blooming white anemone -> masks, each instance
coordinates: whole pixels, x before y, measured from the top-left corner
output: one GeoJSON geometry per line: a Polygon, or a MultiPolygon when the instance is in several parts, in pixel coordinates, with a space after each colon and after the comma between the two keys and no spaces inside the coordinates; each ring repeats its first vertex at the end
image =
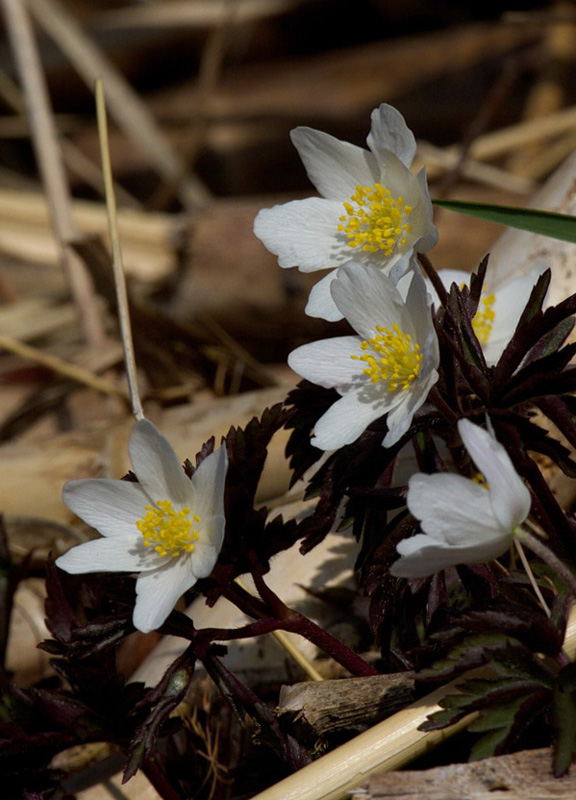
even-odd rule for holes
{"type": "MultiPolygon", "coordinates": [[[[424,253],[436,244],[437,234],[432,218],[432,209],[424,169],[415,175],[409,169],[416,151],[415,139],[399,112],[386,103],[372,112],[370,133],[367,139],[369,150],[339,140],[328,134],[305,127],[295,128],[290,134],[311,180],[321,196],[290,202],[260,211],[255,220],[254,231],[268,249],[277,256],[280,267],[296,267],[305,272],[338,267],[353,259],[394,273],[395,280],[406,271],[415,248],[424,253]]],[[[308,315],[335,321],[343,317],[333,300],[329,286],[335,275],[332,271],[312,289],[306,310],[308,315]]]]}
{"type": "Polygon", "coordinates": [[[423,532],[400,542],[396,547],[401,558],[392,565],[390,573],[398,577],[415,578],[427,576],[451,566],[460,564],[485,562],[499,557],[508,549],[516,530],[528,516],[531,504],[530,493],[517,473],[506,451],[492,434],[467,420],[459,420],[458,426],[459,433],[470,456],[486,482],[480,483],[456,474],[446,473],[426,474],[418,473],[409,480],[407,502],[410,512],[419,520],[423,532]]]}
{"type": "Polygon", "coordinates": [[[385,274],[371,266],[351,262],[339,271],[331,286],[334,303],[358,334],[331,338],[303,345],[289,355],[288,362],[292,369],[306,379],[327,388],[334,388],[342,395],[316,423],[312,445],[324,450],[335,449],[355,441],[371,422],[387,413],[388,431],[382,444],[388,447],[397,442],[410,426],[413,415],[423,403],[438,377],[436,369],[439,363],[438,343],[431,316],[429,296],[422,275],[415,270],[402,277],[397,286],[385,274]]]}
{"type": "MultiPolygon", "coordinates": [[[[525,273],[504,283],[496,289],[491,290],[485,285],[477,312],[472,322],[473,329],[482,347],[488,367],[495,365],[513,336],[521,315],[528,301],[531,292],[540,276],[548,266],[541,262],[525,273]]],[[[460,286],[469,284],[470,273],[457,270],[440,270],[438,274],[447,289],[454,283],[460,286]]]]}
{"type": "Polygon", "coordinates": [[[55,561],[57,566],[70,573],[109,572],[117,571],[138,573],[133,621],[137,629],[147,633],[161,626],[183,593],[212,571],[222,545],[225,525],[223,495],[227,464],[226,448],[221,447],[202,461],[189,480],[171,446],[150,421],[141,419],[135,426],[129,442],[130,457],[138,482],[108,479],[87,479],[70,481],[64,487],[63,498],[70,509],[104,536],[76,546],[55,561]]]}

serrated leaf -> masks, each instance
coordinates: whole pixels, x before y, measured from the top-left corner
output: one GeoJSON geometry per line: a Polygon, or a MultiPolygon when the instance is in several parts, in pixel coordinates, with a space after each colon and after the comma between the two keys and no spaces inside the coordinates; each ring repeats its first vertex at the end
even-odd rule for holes
{"type": "Polygon", "coordinates": [[[502,700],[496,705],[482,711],[477,719],[473,720],[468,727],[470,733],[485,733],[473,746],[470,755],[470,760],[474,761],[500,754],[514,742],[521,734],[523,730],[533,724],[535,715],[549,699],[549,693],[538,689],[534,690],[526,687],[518,697],[512,698],[508,701],[502,700]]]}
{"type": "Polygon", "coordinates": [[[547,211],[510,206],[453,200],[432,200],[434,205],[465,215],[479,218],[513,228],[543,235],[564,241],[576,243],[576,217],[547,211]]]}

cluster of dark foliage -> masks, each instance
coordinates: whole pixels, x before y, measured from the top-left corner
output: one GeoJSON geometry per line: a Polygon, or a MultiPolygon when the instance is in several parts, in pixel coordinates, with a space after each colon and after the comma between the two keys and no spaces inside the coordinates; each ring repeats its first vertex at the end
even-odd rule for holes
{"type": "MultiPolygon", "coordinates": [[[[480,300],[488,260],[483,261],[468,287],[452,286],[449,292],[435,283],[443,302],[434,315],[441,353],[440,378],[423,407],[415,415],[411,428],[392,449],[380,446],[387,427],[384,418],[373,423],[358,440],[325,458],[309,482],[309,493],[320,496],[316,511],[323,523],[302,544],[303,550],[315,545],[334,524],[350,525],[361,546],[357,564],[361,587],[370,598],[370,621],[387,670],[415,669],[422,691],[478,668],[446,702],[446,708],[426,725],[430,728],[446,726],[476,710],[478,718],[468,729],[479,734],[471,755],[479,758],[516,748],[555,743],[555,774],[564,774],[576,754],[573,724],[576,696],[575,670],[562,651],[568,612],[573,599],[559,577],[533,558],[531,564],[552,614],[549,619],[531,591],[526,573],[512,556],[493,564],[458,566],[424,579],[400,580],[389,575],[389,567],[397,559],[396,544],[419,529],[405,507],[406,488],[395,481],[399,454],[410,448],[421,472],[456,470],[469,478],[474,474],[457,434],[456,422],[463,417],[482,425],[489,415],[497,440],[502,443],[533,496],[531,518],[547,536],[547,543],[570,569],[576,568],[576,525],[573,516],[561,508],[540,469],[546,459],[571,477],[576,477],[576,463],[558,436],[551,437],[545,427],[555,427],[569,445],[576,445],[576,368],[572,365],[576,344],[566,342],[574,325],[576,294],[543,311],[551,272],[545,272],[536,284],[512,338],[495,366],[488,366],[472,325],[480,300]],[[450,452],[451,468],[445,464],[445,452],[450,452]]],[[[315,423],[333,401],[336,394],[303,381],[288,397],[294,413],[288,424],[294,428],[289,447],[295,481],[319,460],[320,453],[308,443],[315,423]]]]}
{"type": "MultiPolygon", "coordinates": [[[[74,745],[105,741],[123,756],[126,779],[141,768],[166,800],[210,796],[196,733],[176,709],[181,707],[199,664],[217,686],[247,738],[274,754],[277,778],[308,763],[312,755],[282,727],[267,704],[226,667],[226,642],[279,630],[295,632],[311,640],[354,675],[369,676],[376,672],[361,656],[285,603],[268,586],[266,577],[273,556],[299,542],[303,554],[319,544],[333,527],[349,528],[358,541],[357,584],[370,603],[369,619],[383,671],[416,670],[420,692],[466,674],[459,693],[448,697],[443,711],[429,720],[428,727],[442,727],[474,711],[472,758],[553,741],[556,774],[564,773],[575,756],[576,671],[562,651],[570,600],[567,587],[535,558],[531,565],[552,613],[549,618],[536,601],[527,578],[511,556],[497,563],[450,568],[429,578],[405,581],[388,575],[398,542],[418,529],[405,504],[407,487],[396,483],[398,455],[410,447],[422,472],[447,470],[444,452],[462,475],[471,475],[471,466],[457,436],[455,422],[463,416],[481,424],[488,413],[497,436],[532,492],[532,518],[547,536],[549,546],[570,569],[576,566],[576,529],[573,518],[560,507],[542,475],[537,458],[546,457],[571,477],[576,477],[576,463],[565,446],[547,433],[540,420],[550,420],[572,446],[576,445],[576,368],[570,365],[576,345],[567,343],[576,310],[576,295],[543,311],[550,275],[546,273],[538,280],[513,337],[495,367],[488,367],[471,323],[479,304],[486,267],[483,262],[468,288],[453,285],[434,315],[441,350],[440,379],[404,437],[391,449],[381,447],[387,419],[375,421],[356,442],[326,456],[309,443],[313,426],[337,395],[304,381],[289,396],[285,405],[274,406],[243,428],[232,428],[225,438],[230,461],[225,498],[227,525],[224,544],[214,571],[189,593],[203,595],[210,606],[225,596],[252,620],[240,629],[196,628],[187,616],[175,609],[159,632],[183,637],[188,647],[153,689],[127,681],[117,668],[119,648],[133,632],[134,579],[128,575],[67,576],[48,564],[46,618],[53,638],[42,645],[52,656],[57,676],[41,687],[16,688],[5,674],[0,693],[0,765],[8,797],[50,800],[73,790],[73,776],[54,767],[53,758],[74,745]],[[295,482],[307,474],[309,498],[316,498],[312,512],[305,519],[286,520],[254,502],[271,437],[283,427],[291,431],[288,449],[295,482]],[[250,595],[235,579],[250,573],[259,596],[250,595]]],[[[196,467],[215,447],[210,440],[196,457],[196,467]]],[[[189,460],[183,465],[190,476],[196,468],[189,460]]]]}

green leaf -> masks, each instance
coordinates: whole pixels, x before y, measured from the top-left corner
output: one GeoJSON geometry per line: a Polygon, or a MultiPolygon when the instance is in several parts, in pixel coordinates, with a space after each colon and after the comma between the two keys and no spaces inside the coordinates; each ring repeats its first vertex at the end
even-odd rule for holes
{"type": "Polygon", "coordinates": [[[554,775],[559,777],[565,774],[576,757],[576,728],[573,723],[576,718],[576,664],[572,663],[564,667],[559,674],[557,684],[554,689],[553,698],[553,718],[556,731],[556,738],[554,750],[554,775]]]}
{"type": "Polygon", "coordinates": [[[433,200],[433,205],[469,216],[477,217],[503,225],[547,236],[576,244],[576,217],[547,211],[517,207],[453,200],[433,200]]]}

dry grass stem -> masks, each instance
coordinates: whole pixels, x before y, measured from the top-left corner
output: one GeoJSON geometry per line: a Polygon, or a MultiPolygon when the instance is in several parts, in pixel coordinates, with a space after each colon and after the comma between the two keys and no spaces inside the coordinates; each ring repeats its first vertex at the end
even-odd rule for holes
{"type": "MultiPolygon", "coordinates": [[[[549,115],[545,117],[526,121],[488,133],[475,140],[470,149],[470,155],[473,159],[483,161],[499,157],[520,146],[544,140],[559,135],[574,131],[576,127],[576,107],[570,107],[549,115]]],[[[455,157],[459,152],[459,145],[453,145],[445,149],[445,153],[455,157]]]]}
{"type": "MultiPolygon", "coordinates": [[[[62,154],[66,165],[70,171],[85,181],[87,185],[99,193],[103,193],[103,182],[101,170],[70,140],[62,135],[67,125],[73,126],[76,121],[76,115],[52,114],[61,137],[62,154]]],[[[17,135],[20,129],[23,136],[29,136],[30,128],[26,115],[25,103],[18,87],[6,73],[0,69],[0,96],[15,113],[15,117],[6,117],[0,121],[0,137],[17,135]]],[[[115,192],[125,205],[136,208],[141,208],[141,203],[120,185],[115,184],[115,192]]]]}
{"type": "Polygon", "coordinates": [[[96,83],[96,103],[101,155],[106,197],[109,231],[112,253],[112,264],[118,310],[118,316],[124,354],[124,361],[131,401],[133,414],[136,420],[142,419],[144,415],[139,394],[135,355],[130,320],[129,306],[123,264],[122,252],[118,230],[115,196],[110,161],[105,101],[102,81],[98,79],[96,83]]]}
{"type": "Polygon", "coordinates": [[[551,612],[544,598],[533,573],[521,542],[515,538],[514,540],[514,544],[528,578],[541,606],[548,618],[551,618],[551,612]]]}
{"type": "MultiPolygon", "coordinates": [[[[20,259],[49,264],[57,263],[57,255],[54,251],[54,241],[49,224],[49,211],[45,197],[41,192],[16,190],[0,187],[0,239],[2,251],[20,259]]],[[[176,226],[173,218],[166,214],[140,211],[135,209],[119,208],[118,213],[118,225],[123,244],[127,273],[136,275],[144,281],[162,280],[175,268],[173,241],[176,226]]],[[[81,233],[108,235],[108,225],[106,209],[102,203],[84,200],[74,200],[71,204],[74,222],[81,233]]]]}
{"type": "Polygon", "coordinates": [[[124,391],[108,381],[101,378],[85,369],[78,367],[55,356],[33,347],[11,337],[0,334],[0,348],[13,353],[43,366],[64,377],[69,378],[79,383],[87,386],[101,393],[112,396],[116,396],[129,401],[124,391]]]}
{"type": "MultiPolygon", "coordinates": [[[[90,88],[94,85],[95,80],[100,77],[106,85],[110,112],[129,138],[142,150],[151,166],[167,181],[177,178],[184,172],[181,158],[171,146],[144,103],[114,66],[83,31],[80,26],[64,7],[55,0],[29,0],[29,4],[36,19],[55,41],[74,66],[78,73],[90,88]]],[[[202,205],[210,196],[208,191],[196,177],[188,176],[179,185],[179,193],[184,203],[194,206],[202,205]]]]}
{"type": "Polygon", "coordinates": [[[23,88],[32,134],[32,138],[50,209],[54,233],[59,249],[61,263],[66,273],[72,294],[80,315],[81,322],[88,343],[95,344],[103,339],[103,329],[90,278],[85,268],[68,244],[77,235],[71,214],[69,193],[61,158],[57,135],[50,106],[47,89],[30,21],[22,0],[2,0],[8,32],[23,88]]]}
{"type": "MultiPolygon", "coordinates": [[[[485,185],[524,195],[530,194],[536,187],[534,181],[524,176],[518,176],[498,167],[467,158],[463,163],[460,171],[463,176],[474,180],[485,185]]],[[[457,166],[459,162],[459,154],[452,150],[443,149],[425,141],[418,140],[418,160],[426,165],[428,177],[433,179],[438,175],[457,166]]]]}
{"type": "MultiPolygon", "coordinates": [[[[227,11],[230,0],[184,0],[184,1],[126,8],[103,12],[95,19],[94,24],[99,27],[111,28],[136,27],[187,26],[194,28],[202,28],[219,24],[223,13],[227,11]]],[[[302,4],[302,0],[238,0],[238,22],[245,24],[284,13],[297,6],[302,4]]]]}
{"type": "Polygon", "coordinates": [[[173,176],[172,180],[162,185],[152,203],[155,208],[163,207],[195,161],[202,146],[210,109],[210,104],[218,81],[227,44],[242,0],[228,0],[222,5],[220,21],[212,28],[202,52],[197,81],[197,94],[193,109],[193,115],[185,146],[181,151],[182,162],[180,174],[173,176]]]}

